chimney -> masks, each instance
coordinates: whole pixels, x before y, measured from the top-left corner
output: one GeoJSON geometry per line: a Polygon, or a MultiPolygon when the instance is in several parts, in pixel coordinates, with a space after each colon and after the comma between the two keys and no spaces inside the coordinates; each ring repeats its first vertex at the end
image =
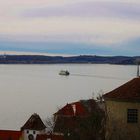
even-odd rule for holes
{"type": "Polygon", "coordinates": [[[74,114],[75,117],[76,114],[76,105],[74,103],[72,106],[74,114]]]}
{"type": "Polygon", "coordinates": [[[140,77],[139,72],[139,64],[138,62],[137,69],[137,77],[140,77]]]}
{"type": "Polygon", "coordinates": [[[137,75],[138,79],[140,76],[140,72],[139,68],[140,62],[140,58],[138,58],[136,59],[137,69],[137,75]]]}

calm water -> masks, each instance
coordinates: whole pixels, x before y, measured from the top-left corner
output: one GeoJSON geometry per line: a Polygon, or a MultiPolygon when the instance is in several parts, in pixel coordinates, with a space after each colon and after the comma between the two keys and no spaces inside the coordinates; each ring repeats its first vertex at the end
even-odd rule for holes
{"type": "Polygon", "coordinates": [[[67,103],[73,102],[78,100],[92,98],[94,92],[95,97],[101,90],[105,93],[117,87],[131,79],[136,76],[136,66],[109,65],[81,64],[83,65],[71,64],[67,64],[63,65],[0,65],[0,129],[20,129],[20,128],[30,116],[34,112],[38,113],[44,119],[56,112],[58,108],[65,105],[67,103]],[[66,69],[70,71],[71,75],[66,77],[58,75],[59,71],[66,69]]]}

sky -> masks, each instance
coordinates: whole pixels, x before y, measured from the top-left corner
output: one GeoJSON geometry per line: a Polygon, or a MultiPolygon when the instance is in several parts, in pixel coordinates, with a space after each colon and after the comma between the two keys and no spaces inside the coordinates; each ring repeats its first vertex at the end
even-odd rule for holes
{"type": "Polygon", "coordinates": [[[138,0],[72,0],[26,0],[22,1],[16,0],[0,0],[0,51],[9,52],[7,51],[30,52],[48,53],[59,54],[72,54],[77,55],[82,54],[105,55],[119,55],[136,56],[140,55],[140,1],[138,0]]]}

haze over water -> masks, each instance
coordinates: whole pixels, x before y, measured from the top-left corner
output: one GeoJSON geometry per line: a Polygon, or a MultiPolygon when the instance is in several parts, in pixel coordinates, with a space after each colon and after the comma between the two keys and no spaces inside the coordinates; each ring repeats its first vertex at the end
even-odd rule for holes
{"type": "Polygon", "coordinates": [[[26,122],[30,115],[36,112],[44,119],[52,115],[56,112],[58,108],[63,106],[68,103],[76,101],[83,99],[88,99],[93,97],[93,92],[95,97],[101,90],[105,93],[116,88],[122,84],[130,80],[136,76],[136,66],[112,65],[104,64],[106,65],[98,64],[60,64],[54,65],[0,65],[0,125],[0,129],[11,129],[18,130],[26,122]],[[70,72],[70,76],[61,76],[58,74],[60,70],[66,70],[66,69],[70,72]]]}

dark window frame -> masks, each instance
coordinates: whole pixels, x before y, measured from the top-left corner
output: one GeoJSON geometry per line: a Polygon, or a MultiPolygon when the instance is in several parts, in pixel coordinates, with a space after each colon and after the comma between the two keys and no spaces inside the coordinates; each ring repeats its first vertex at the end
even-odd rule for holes
{"type": "Polygon", "coordinates": [[[127,109],[127,123],[138,123],[138,109],[127,109]]]}
{"type": "Polygon", "coordinates": [[[34,129],[33,134],[36,134],[36,131],[34,129]]]}

